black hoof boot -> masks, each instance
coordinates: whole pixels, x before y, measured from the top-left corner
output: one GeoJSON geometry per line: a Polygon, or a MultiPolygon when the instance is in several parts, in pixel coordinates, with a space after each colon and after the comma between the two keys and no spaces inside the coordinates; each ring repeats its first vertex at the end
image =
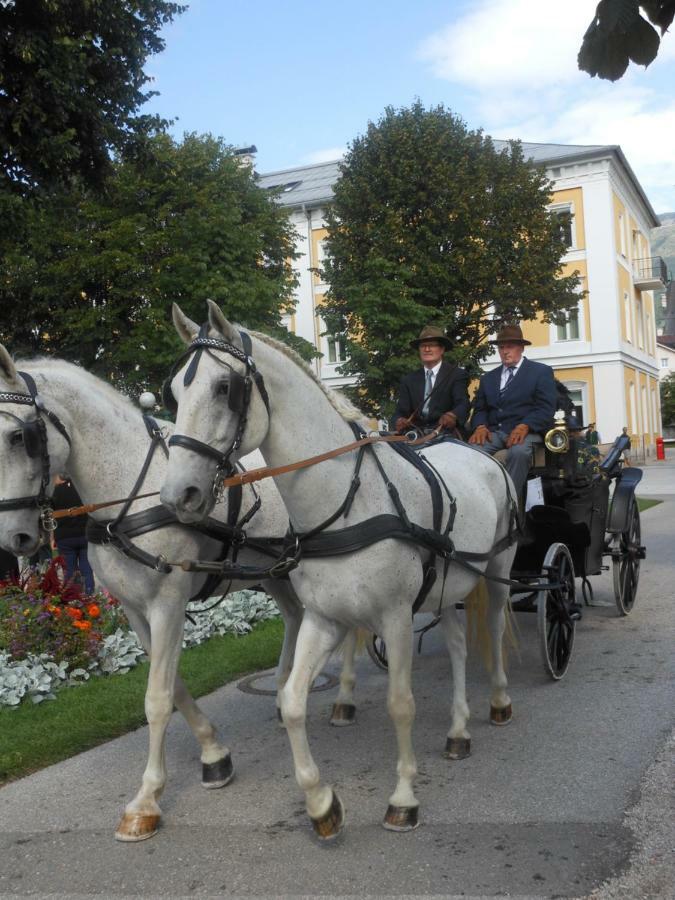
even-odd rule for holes
{"type": "Polygon", "coordinates": [[[419,826],[418,807],[400,807],[389,805],[383,821],[383,827],[387,830],[399,832],[405,832],[413,830],[419,826]]]}
{"type": "Polygon", "coordinates": [[[447,738],[445,751],[443,755],[445,758],[455,760],[460,760],[470,756],[470,738],[461,738],[447,738]]]}
{"type": "Polygon", "coordinates": [[[229,752],[225,757],[213,763],[202,765],[202,787],[209,789],[216,789],[226,786],[232,779],[234,775],[233,765],[229,752]]]}

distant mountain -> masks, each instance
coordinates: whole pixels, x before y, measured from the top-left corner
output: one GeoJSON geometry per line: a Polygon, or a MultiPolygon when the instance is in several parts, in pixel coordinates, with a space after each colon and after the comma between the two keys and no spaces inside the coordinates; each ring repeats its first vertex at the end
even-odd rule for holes
{"type": "MultiPolygon", "coordinates": [[[[666,265],[671,278],[675,278],[675,213],[668,213],[659,215],[662,225],[652,230],[650,236],[651,250],[653,255],[662,257],[666,265]]],[[[655,308],[656,326],[658,330],[663,324],[664,309],[662,305],[662,293],[658,291],[655,295],[655,308]]]]}
{"type": "Polygon", "coordinates": [[[657,215],[660,221],[662,226],[673,224],[675,224],[675,212],[668,213],[664,213],[657,215]]]}

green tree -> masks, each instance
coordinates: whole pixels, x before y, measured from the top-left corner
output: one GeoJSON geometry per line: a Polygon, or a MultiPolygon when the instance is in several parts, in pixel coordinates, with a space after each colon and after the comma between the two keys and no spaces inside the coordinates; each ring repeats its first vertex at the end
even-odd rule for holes
{"type": "Polygon", "coordinates": [[[0,6],[0,189],[12,188],[20,191],[81,176],[90,184],[100,185],[110,168],[109,150],[127,150],[139,134],[144,134],[161,124],[158,118],[138,115],[139,108],[154,93],[143,90],[151,78],[142,70],[148,57],[165,48],[158,30],[186,8],[177,3],[160,0],[4,0],[0,6]]]}
{"type": "Polygon", "coordinates": [[[257,186],[254,175],[220,139],[188,135],[178,144],[165,134],[151,140],[143,161],[116,162],[104,195],[72,190],[28,199],[0,194],[0,215],[13,224],[0,240],[0,263],[4,269],[0,287],[0,338],[15,352],[59,354],[107,377],[119,386],[158,387],[180,345],[170,318],[170,305],[176,300],[195,321],[203,321],[207,297],[221,304],[229,317],[251,327],[259,327],[291,340],[281,323],[282,311],[292,307],[294,234],[286,213],[270,193],[257,186]]]}
{"type": "Polygon", "coordinates": [[[578,56],[578,66],[582,70],[607,80],[616,81],[622,77],[631,61],[639,65],[647,66],[657,57],[661,39],[654,25],[659,28],[662,36],[670,26],[675,16],[675,0],[600,0],[593,18],[584,36],[578,56]]]}
{"type": "Polygon", "coordinates": [[[663,379],[660,383],[661,415],[663,427],[670,427],[675,426],[675,373],[671,373],[667,378],[663,379]]]}
{"type": "Polygon", "coordinates": [[[441,106],[427,110],[418,101],[411,108],[387,109],[378,124],[370,123],[365,135],[354,140],[341,167],[333,204],[328,213],[327,257],[323,277],[330,286],[324,313],[329,332],[347,330],[349,359],[341,370],[359,376],[355,393],[372,414],[388,415],[399,378],[417,363],[408,343],[427,322],[439,325],[458,341],[455,358],[473,367],[490,352],[485,340],[501,323],[532,319],[541,312],[546,320],[558,321],[579,300],[577,276],[562,276],[560,260],[566,248],[560,221],[549,215],[550,184],[543,172],[527,163],[517,142],[498,153],[488,136],[468,130],[463,121],[441,106]]]}

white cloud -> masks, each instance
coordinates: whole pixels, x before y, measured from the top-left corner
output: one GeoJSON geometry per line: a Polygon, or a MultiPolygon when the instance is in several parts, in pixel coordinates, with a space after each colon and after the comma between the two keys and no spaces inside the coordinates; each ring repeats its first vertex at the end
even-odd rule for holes
{"type": "Polygon", "coordinates": [[[418,49],[418,57],[429,64],[437,77],[481,89],[492,87],[521,86],[529,88],[568,81],[578,76],[576,58],[582,37],[593,15],[595,5],[587,0],[567,0],[563,3],[549,0],[483,0],[478,7],[425,40],[418,49]]]}
{"type": "Polygon", "coordinates": [[[305,155],[302,159],[302,163],[309,165],[333,161],[342,158],[346,152],[346,146],[340,146],[338,147],[331,147],[317,150],[305,155]]]}
{"type": "Polygon", "coordinates": [[[581,144],[619,144],[656,210],[675,209],[675,107],[670,90],[675,54],[675,33],[665,35],[657,60],[646,70],[632,65],[622,80],[612,84],[577,71],[577,52],[594,10],[593,0],[566,0],[565,4],[536,0],[481,0],[465,15],[424,41],[417,51],[418,58],[428,63],[437,77],[465,87],[471,92],[472,121],[497,138],[518,138],[524,141],[581,144]]]}

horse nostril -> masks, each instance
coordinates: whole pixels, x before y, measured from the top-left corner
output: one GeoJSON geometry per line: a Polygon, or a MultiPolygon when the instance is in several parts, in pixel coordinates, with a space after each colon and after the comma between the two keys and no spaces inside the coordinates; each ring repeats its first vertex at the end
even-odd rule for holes
{"type": "Polygon", "coordinates": [[[199,511],[203,503],[203,498],[201,490],[196,487],[192,486],[185,489],[178,505],[185,511],[194,512],[199,511]]]}
{"type": "Polygon", "coordinates": [[[12,550],[16,556],[30,555],[34,551],[36,542],[35,538],[28,534],[24,533],[18,533],[13,536],[11,542],[12,550]]]}

